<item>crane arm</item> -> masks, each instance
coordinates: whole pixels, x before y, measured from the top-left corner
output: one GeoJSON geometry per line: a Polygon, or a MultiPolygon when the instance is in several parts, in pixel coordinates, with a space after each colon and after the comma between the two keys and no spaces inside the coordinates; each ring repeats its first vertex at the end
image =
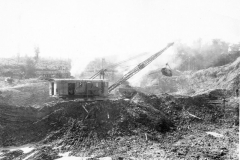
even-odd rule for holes
{"type": "Polygon", "coordinates": [[[111,65],[106,68],[104,68],[95,73],[91,78],[90,76],[90,79],[94,79],[95,78],[101,74],[101,72],[104,72],[108,70],[108,68],[115,68],[120,65],[132,60],[136,58],[140,58],[139,57],[144,55],[148,53],[143,53],[138,55],[137,55],[125,60],[115,64],[111,65]]]}
{"type": "Polygon", "coordinates": [[[100,70],[91,77],[90,78],[90,79],[94,79],[95,78],[101,74],[101,72],[104,72],[108,70],[106,69],[102,69],[100,70]]]}
{"type": "Polygon", "coordinates": [[[109,93],[120,85],[127,80],[137,73],[144,68],[159,56],[167,49],[175,43],[169,43],[165,48],[158,52],[153,55],[144,61],[139,64],[134,68],[126,74],[120,79],[115,83],[108,88],[109,93]]]}

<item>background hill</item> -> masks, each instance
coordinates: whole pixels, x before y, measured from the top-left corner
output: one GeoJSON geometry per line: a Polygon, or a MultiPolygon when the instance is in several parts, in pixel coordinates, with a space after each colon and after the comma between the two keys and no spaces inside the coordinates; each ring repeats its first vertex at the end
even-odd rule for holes
{"type": "Polygon", "coordinates": [[[229,91],[233,91],[239,86],[240,78],[239,74],[240,72],[240,57],[232,63],[221,66],[215,67],[211,67],[207,69],[204,69],[196,71],[192,71],[176,72],[175,75],[173,71],[173,77],[166,77],[161,74],[161,72],[154,74],[150,74],[144,77],[141,83],[141,87],[142,87],[151,92],[157,94],[161,92],[173,93],[186,94],[192,95],[197,94],[216,89],[225,89],[229,91]]]}

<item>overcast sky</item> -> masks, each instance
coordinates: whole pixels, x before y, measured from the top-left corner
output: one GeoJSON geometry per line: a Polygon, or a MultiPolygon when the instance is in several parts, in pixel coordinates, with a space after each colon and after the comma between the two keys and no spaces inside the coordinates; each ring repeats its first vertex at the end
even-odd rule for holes
{"type": "Polygon", "coordinates": [[[34,55],[34,47],[40,47],[40,56],[64,57],[69,58],[82,56],[89,57],[116,54],[127,55],[146,52],[152,52],[160,50],[169,42],[181,39],[182,41],[189,42],[200,37],[204,39],[218,38],[230,42],[240,42],[240,0],[200,0],[196,1],[192,0],[83,0],[0,0],[0,56],[5,57],[16,56],[18,52],[22,56],[27,55],[31,56],[34,55]]]}

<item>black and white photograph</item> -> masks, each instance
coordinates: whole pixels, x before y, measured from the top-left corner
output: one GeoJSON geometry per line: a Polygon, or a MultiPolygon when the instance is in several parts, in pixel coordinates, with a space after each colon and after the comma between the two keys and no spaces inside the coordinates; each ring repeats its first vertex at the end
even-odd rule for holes
{"type": "Polygon", "coordinates": [[[239,95],[240,83],[240,0],[234,0],[57,0],[0,0],[0,160],[239,160],[239,109],[240,99],[239,95]]]}

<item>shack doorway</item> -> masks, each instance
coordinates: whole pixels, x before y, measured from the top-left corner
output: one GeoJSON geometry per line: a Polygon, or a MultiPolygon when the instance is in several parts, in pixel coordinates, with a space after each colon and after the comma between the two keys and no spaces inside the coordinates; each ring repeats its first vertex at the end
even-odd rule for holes
{"type": "Polygon", "coordinates": [[[54,95],[54,82],[51,82],[49,86],[49,92],[50,90],[49,94],[51,95],[54,95]]]}
{"type": "Polygon", "coordinates": [[[68,95],[75,95],[75,83],[68,83],[68,95]]]}

